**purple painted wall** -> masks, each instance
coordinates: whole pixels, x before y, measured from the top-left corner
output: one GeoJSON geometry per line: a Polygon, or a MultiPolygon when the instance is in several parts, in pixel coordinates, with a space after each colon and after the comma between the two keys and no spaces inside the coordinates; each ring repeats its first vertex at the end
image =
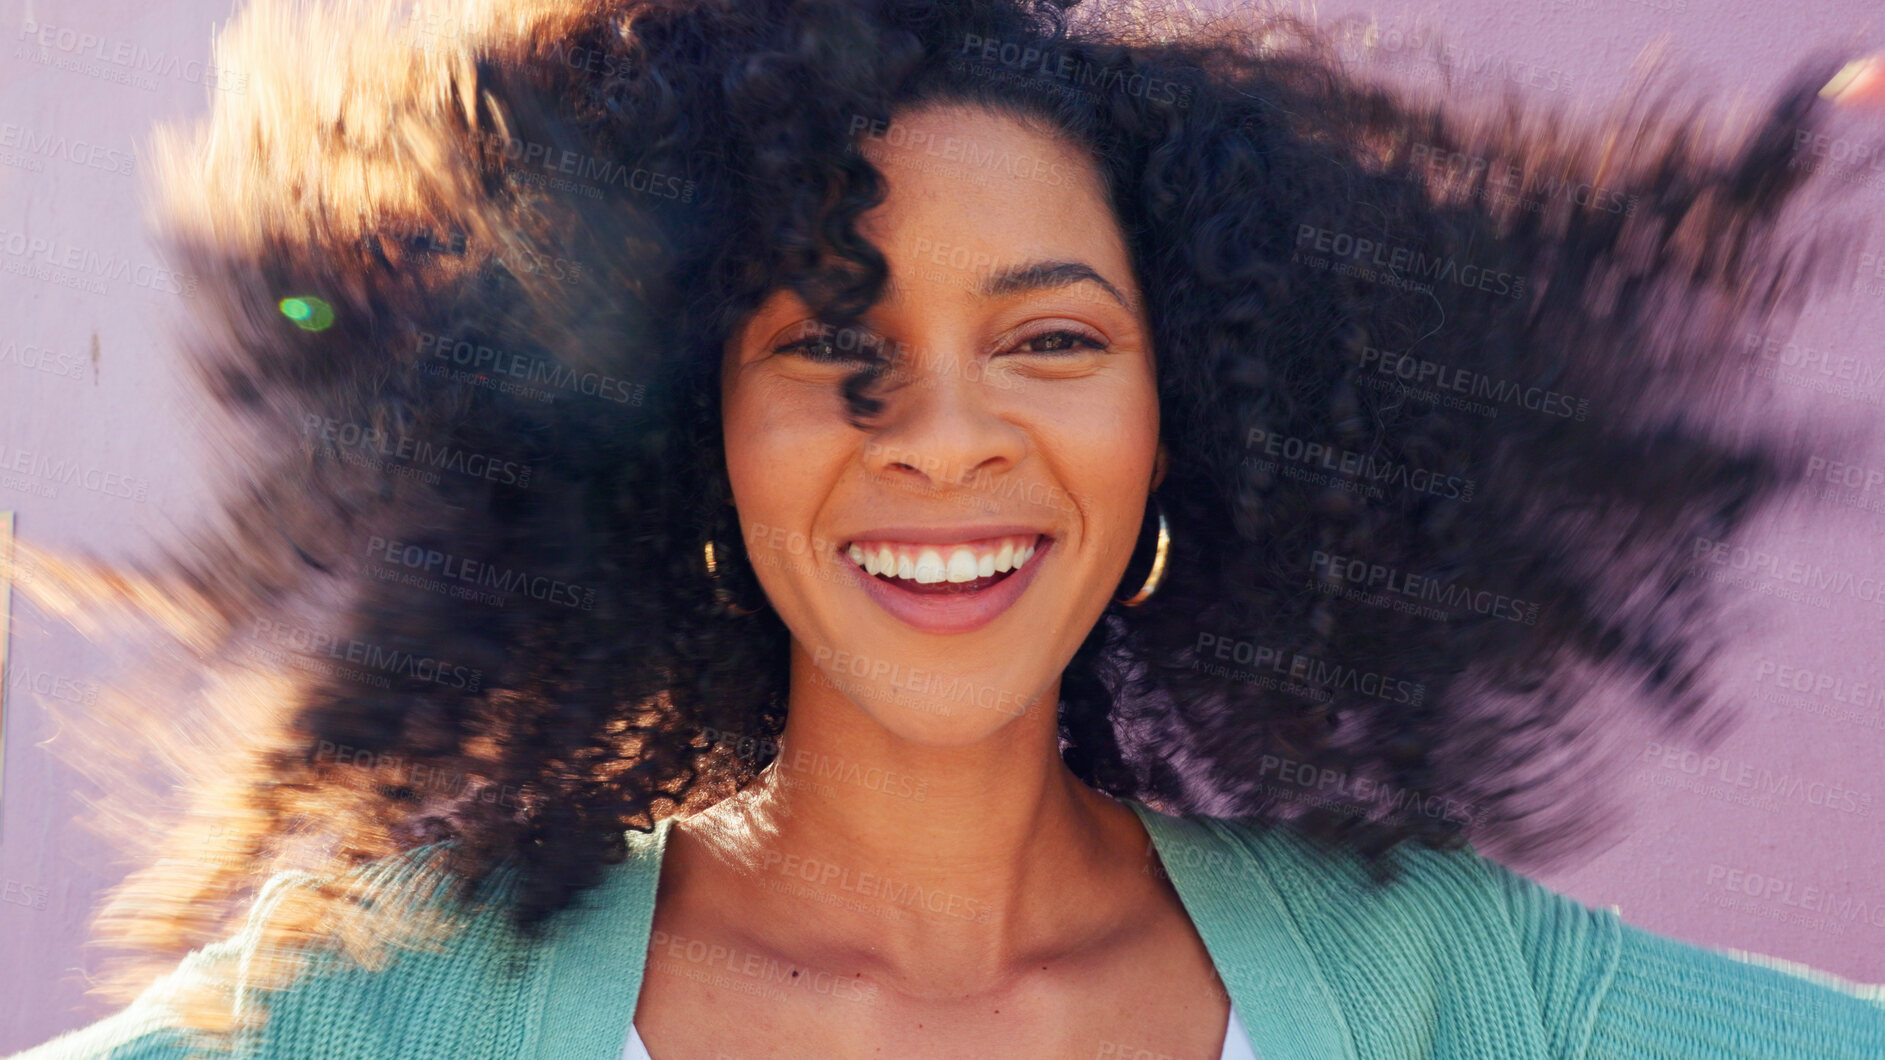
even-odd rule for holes
{"type": "MultiPolygon", "coordinates": [[[[1716,572],[1745,580],[1744,591],[1724,594],[1759,620],[1721,661],[1724,688],[1750,704],[1745,723],[1706,754],[1637,739],[1637,766],[1619,778],[1635,813],[1615,845],[1577,867],[1535,874],[1543,883],[1593,905],[1618,907],[1627,921],[1686,941],[1776,955],[1869,983],[1885,980],[1885,644],[1885,508],[1879,486],[1849,492],[1828,479],[1865,474],[1831,466],[1817,481],[1837,503],[1775,520],[1750,545],[1773,556],[1782,572],[1795,562],[1848,591],[1806,591],[1785,578],[1745,569],[1748,557],[1735,556],[1716,572]]],[[[1374,15],[1379,49],[1400,73],[1419,74],[1411,44],[1395,64],[1395,44],[1438,30],[1464,82],[1497,89],[1501,80],[1534,97],[1576,108],[1606,108],[1626,90],[1633,65],[1657,48],[1706,86],[1711,100],[1761,102],[1811,49],[1870,52],[1885,43],[1878,7],[1830,0],[1775,4],[1738,0],[1457,0],[1445,4],[1399,0],[1329,0],[1313,7],[1324,23],[1346,15],[1374,15]]],[[[1885,394],[1885,233],[1872,232],[1841,267],[1842,292],[1808,307],[1795,330],[1765,354],[1783,405],[1840,421],[1879,423],[1885,394]]],[[[1871,181],[1853,186],[1848,204],[1872,219],[1885,212],[1885,169],[1870,168],[1871,181]]],[[[1885,448],[1875,443],[1858,463],[1885,476],[1885,448]]]]}
{"type": "MultiPolygon", "coordinates": [[[[212,28],[229,14],[228,0],[6,0],[0,22],[0,506],[17,512],[16,533],[30,541],[124,552],[193,517],[203,497],[201,439],[167,339],[169,324],[190,308],[189,281],[167,269],[145,239],[140,203],[144,136],[153,122],[200,115],[215,91],[241,91],[239,76],[218,86],[205,73],[212,28]],[[124,262],[101,280],[58,261],[124,262]],[[79,466],[68,482],[28,470],[61,461],[79,466]]],[[[1751,720],[1705,757],[1639,743],[1639,763],[1621,781],[1636,813],[1616,844],[1574,870],[1539,875],[1546,884],[1594,905],[1616,905],[1630,922],[1689,941],[1774,954],[1866,982],[1885,979],[1885,714],[1872,691],[1885,684],[1885,597],[1860,588],[1791,598],[1787,580],[1725,567],[1747,580],[1750,608],[1764,619],[1723,663],[1728,685],[1757,705],[1751,720]]],[[[1809,47],[1885,47],[1885,34],[1860,0],[1512,0],[1382,1],[1323,3],[1320,17],[1374,12],[1390,46],[1425,27],[1443,32],[1470,81],[1509,81],[1566,106],[1603,106],[1620,92],[1634,59],[1658,42],[1726,99],[1745,91],[1758,100],[1809,47]]],[[[17,602],[9,668],[0,836],[0,1052],[12,1052],[108,1013],[83,992],[98,956],[80,947],[95,898],[125,871],[94,838],[68,827],[86,792],[44,744],[59,737],[37,698],[83,701],[105,660],[78,635],[42,623],[17,602]]],[[[1842,419],[1875,419],[1884,405],[1885,235],[1874,234],[1846,266],[1846,292],[1809,309],[1793,341],[1830,355],[1821,363],[1780,347],[1770,359],[1785,399],[1842,419]]],[[[1865,505],[1885,498],[1879,485],[1843,496],[1838,516],[1779,518],[1758,546],[1866,588],[1885,578],[1885,517],[1865,505]]],[[[1857,187],[1855,201],[1872,212],[1885,190],[1857,187]]],[[[1885,471],[1885,447],[1874,447],[1863,466],[1885,471]]]]}

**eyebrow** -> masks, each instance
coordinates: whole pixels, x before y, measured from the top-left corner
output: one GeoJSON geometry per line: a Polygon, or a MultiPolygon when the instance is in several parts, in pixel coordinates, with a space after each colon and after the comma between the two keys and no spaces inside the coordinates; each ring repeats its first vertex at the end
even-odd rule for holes
{"type": "Polygon", "coordinates": [[[1010,267],[993,272],[982,284],[981,295],[992,298],[1030,291],[1050,289],[1069,286],[1082,282],[1091,282],[1103,287],[1122,307],[1130,309],[1127,301],[1118,290],[1095,270],[1084,263],[1067,261],[1045,261],[1010,267]]]}

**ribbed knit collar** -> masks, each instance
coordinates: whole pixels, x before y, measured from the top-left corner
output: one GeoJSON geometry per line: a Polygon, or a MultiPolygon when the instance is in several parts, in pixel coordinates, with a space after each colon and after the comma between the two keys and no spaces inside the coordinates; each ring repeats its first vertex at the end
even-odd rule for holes
{"type": "Polygon", "coordinates": [[[1262,832],[1231,827],[1219,819],[1169,816],[1130,799],[1122,800],[1138,814],[1181,901],[1203,941],[1245,1027],[1258,1060],[1355,1060],[1355,1051],[1345,1019],[1263,856],[1262,832]]]}
{"type": "MultiPolygon", "coordinates": [[[[1187,913],[1199,932],[1241,1018],[1259,1060],[1353,1060],[1355,1053],[1344,1017],[1259,850],[1258,832],[1235,830],[1216,819],[1169,816],[1132,800],[1123,800],[1140,817],[1187,913]]],[[[543,996],[539,1000],[539,1060],[619,1060],[633,1020],[650,939],[657,887],[672,818],[660,821],[652,833],[629,832],[629,858],[606,871],[603,882],[584,892],[551,943],[543,996]]]]}

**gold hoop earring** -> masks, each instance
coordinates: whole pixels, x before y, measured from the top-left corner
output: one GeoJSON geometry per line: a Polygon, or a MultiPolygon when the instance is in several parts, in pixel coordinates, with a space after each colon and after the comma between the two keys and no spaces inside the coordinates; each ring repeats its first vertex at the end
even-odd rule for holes
{"type": "Polygon", "coordinates": [[[704,564],[709,578],[716,583],[713,590],[716,601],[728,614],[737,617],[756,613],[760,608],[748,608],[735,603],[731,591],[719,583],[721,579],[718,559],[713,541],[709,539],[704,542],[703,549],[704,564]]]}
{"type": "Polygon", "coordinates": [[[1171,538],[1167,521],[1155,495],[1152,499],[1158,521],[1157,541],[1152,565],[1145,582],[1134,595],[1126,599],[1115,598],[1115,602],[1127,607],[1137,607],[1155,593],[1165,575],[1171,538]]]}

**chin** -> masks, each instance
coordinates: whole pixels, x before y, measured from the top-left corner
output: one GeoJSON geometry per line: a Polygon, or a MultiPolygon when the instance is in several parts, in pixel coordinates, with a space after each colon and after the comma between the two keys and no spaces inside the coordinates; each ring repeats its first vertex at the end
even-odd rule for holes
{"type": "Polygon", "coordinates": [[[893,701],[859,702],[858,707],[900,740],[926,748],[946,750],[970,747],[989,739],[1021,718],[1029,710],[1044,709],[1038,703],[1033,706],[1015,705],[1006,710],[986,708],[967,701],[953,701],[935,696],[906,695],[893,701]]]}

